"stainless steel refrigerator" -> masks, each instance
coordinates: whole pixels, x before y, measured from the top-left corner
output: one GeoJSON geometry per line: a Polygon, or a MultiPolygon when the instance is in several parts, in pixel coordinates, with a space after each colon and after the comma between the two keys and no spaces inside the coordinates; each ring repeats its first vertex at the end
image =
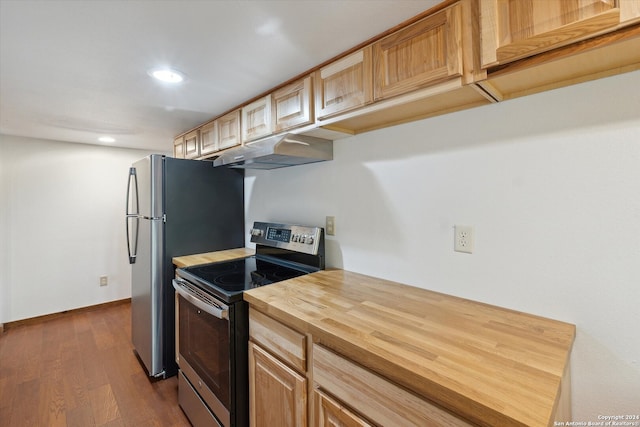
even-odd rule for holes
{"type": "Polygon", "coordinates": [[[131,305],[133,345],[149,376],[165,378],[177,374],[175,359],[175,309],[174,290],[171,284],[174,273],[172,257],[240,247],[244,247],[244,173],[240,170],[219,167],[214,168],[212,162],[177,159],[160,155],[151,155],[131,165],[129,172],[127,193],[126,230],[132,277],[131,305]]]}

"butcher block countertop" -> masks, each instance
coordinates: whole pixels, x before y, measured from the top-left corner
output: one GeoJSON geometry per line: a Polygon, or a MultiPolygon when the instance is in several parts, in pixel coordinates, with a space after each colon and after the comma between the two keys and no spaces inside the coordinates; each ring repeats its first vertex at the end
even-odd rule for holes
{"type": "Polygon", "coordinates": [[[479,425],[508,426],[553,426],[553,418],[560,401],[561,381],[567,388],[569,357],[575,335],[575,325],[463,299],[342,270],[325,270],[245,292],[244,299],[256,309],[302,332],[312,334],[313,340],[479,425]]]}
{"type": "Polygon", "coordinates": [[[198,254],[176,257],[171,260],[176,267],[181,268],[196,265],[229,260],[246,257],[254,255],[255,251],[254,249],[244,248],[232,249],[198,254]]]}

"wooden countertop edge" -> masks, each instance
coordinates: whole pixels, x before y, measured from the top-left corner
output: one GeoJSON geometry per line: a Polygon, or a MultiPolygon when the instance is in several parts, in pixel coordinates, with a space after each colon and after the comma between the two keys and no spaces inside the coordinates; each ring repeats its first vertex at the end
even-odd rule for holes
{"type": "Polygon", "coordinates": [[[173,257],[172,262],[176,267],[181,268],[202,264],[207,264],[207,263],[224,261],[251,256],[255,254],[255,250],[250,248],[242,247],[240,248],[236,248],[218,251],[173,257]]]}
{"type": "MultiPolygon", "coordinates": [[[[415,373],[405,367],[366,348],[336,335],[332,332],[298,317],[293,313],[281,309],[251,294],[246,292],[243,297],[250,305],[273,318],[291,326],[303,333],[310,333],[317,342],[358,363],[365,367],[419,395],[479,425],[494,426],[522,426],[529,425],[494,408],[489,407],[461,393],[451,389],[432,378],[421,376],[417,382],[407,383],[406,377],[415,377],[415,373]]],[[[565,344],[569,349],[566,354],[563,371],[567,369],[572,346],[575,339],[575,325],[519,311],[427,290],[424,291],[485,307],[519,315],[524,315],[547,322],[552,321],[571,330],[571,335],[565,344]]],[[[545,416],[551,424],[551,418],[557,408],[563,376],[553,374],[557,384],[557,391],[553,403],[548,407],[549,413],[545,416]]],[[[307,275],[306,280],[314,276],[307,275]]],[[[372,280],[383,280],[371,277],[372,280]]],[[[396,284],[403,286],[409,285],[396,284]]]]}

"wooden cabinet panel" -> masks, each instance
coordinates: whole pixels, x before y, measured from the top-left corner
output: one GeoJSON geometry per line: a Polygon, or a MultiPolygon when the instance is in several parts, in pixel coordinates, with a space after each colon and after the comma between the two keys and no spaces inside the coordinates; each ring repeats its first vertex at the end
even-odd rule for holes
{"type": "Polygon", "coordinates": [[[217,151],[217,142],[216,121],[207,123],[200,128],[200,156],[204,156],[213,152],[217,151]]]}
{"type": "Polygon", "coordinates": [[[373,44],[374,84],[374,99],[378,100],[409,92],[424,86],[462,75],[463,56],[462,51],[462,8],[459,3],[449,8],[428,17],[412,25],[400,30],[373,44]]]}
{"type": "Polygon", "coordinates": [[[315,82],[316,116],[321,119],[359,107],[372,102],[372,78],[371,47],[367,47],[322,68],[316,72],[314,78],[315,82]]]}
{"type": "Polygon", "coordinates": [[[543,1],[533,0],[481,0],[482,58],[483,67],[509,62],[559,47],[619,28],[622,24],[635,22],[640,18],[640,0],[547,0],[543,1]]]}
{"type": "Polygon", "coordinates": [[[221,117],[216,120],[218,149],[220,150],[232,147],[242,143],[240,124],[240,110],[238,109],[221,117]]]}
{"type": "Polygon", "coordinates": [[[177,138],[174,141],[174,157],[184,159],[185,157],[185,150],[184,137],[182,136],[177,138]]]}
{"type": "Polygon", "coordinates": [[[365,414],[381,426],[407,427],[412,426],[471,426],[467,422],[401,388],[372,372],[314,343],[313,348],[313,379],[321,388],[360,413],[365,414]]]}
{"type": "Polygon", "coordinates": [[[251,339],[257,342],[262,346],[301,372],[306,371],[306,336],[259,312],[254,309],[250,309],[250,313],[249,334],[251,339]]]}
{"type": "Polygon", "coordinates": [[[307,400],[306,379],[288,367],[254,343],[249,342],[249,382],[250,404],[250,426],[255,427],[307,427],[307,400]]]}
{"type": "Polygon", "coordinates": [[[314,427],[319,427],[373,427],[363,419],[353,413],[319,390],[315,389],[313,392],[315,417],[314,427]]]}
{"type": "Polygon", "coordinates": [[[272,111],[275,121],[275,132],[281,132],[296,127],[313,123],[312,92],[312,78],[309,76],[276,91],[272,95],[272,111]]]}
{"type": "Polygon", "coordinates": [[[184,144],[185,150],[184,154],[186,159],[193,159],[199,156],[199,130],[194,131],[190,132],[184,136],[184,144]]]}
{"type": "Polygon", "coordinates": [[[243,141],[248,141],[272,134],[273,128],[271,109],[271,95],[269,95],[247,105],[242,108],[242,119],[243,141]]]}

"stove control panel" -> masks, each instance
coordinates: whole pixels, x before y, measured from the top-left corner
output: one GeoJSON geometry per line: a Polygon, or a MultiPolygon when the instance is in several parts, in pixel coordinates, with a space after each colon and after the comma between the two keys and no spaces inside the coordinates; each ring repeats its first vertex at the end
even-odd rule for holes
{"type": "Polygon", "coordinates": [[[266,246],[281,248],[297,252],[312,254],[317,254],[319,248],[323,242],[324,236],[324,230],[320,227],[281,224],[273,223],[255,222],[253,228],[250,230],[251,242],[266,246]]]}

